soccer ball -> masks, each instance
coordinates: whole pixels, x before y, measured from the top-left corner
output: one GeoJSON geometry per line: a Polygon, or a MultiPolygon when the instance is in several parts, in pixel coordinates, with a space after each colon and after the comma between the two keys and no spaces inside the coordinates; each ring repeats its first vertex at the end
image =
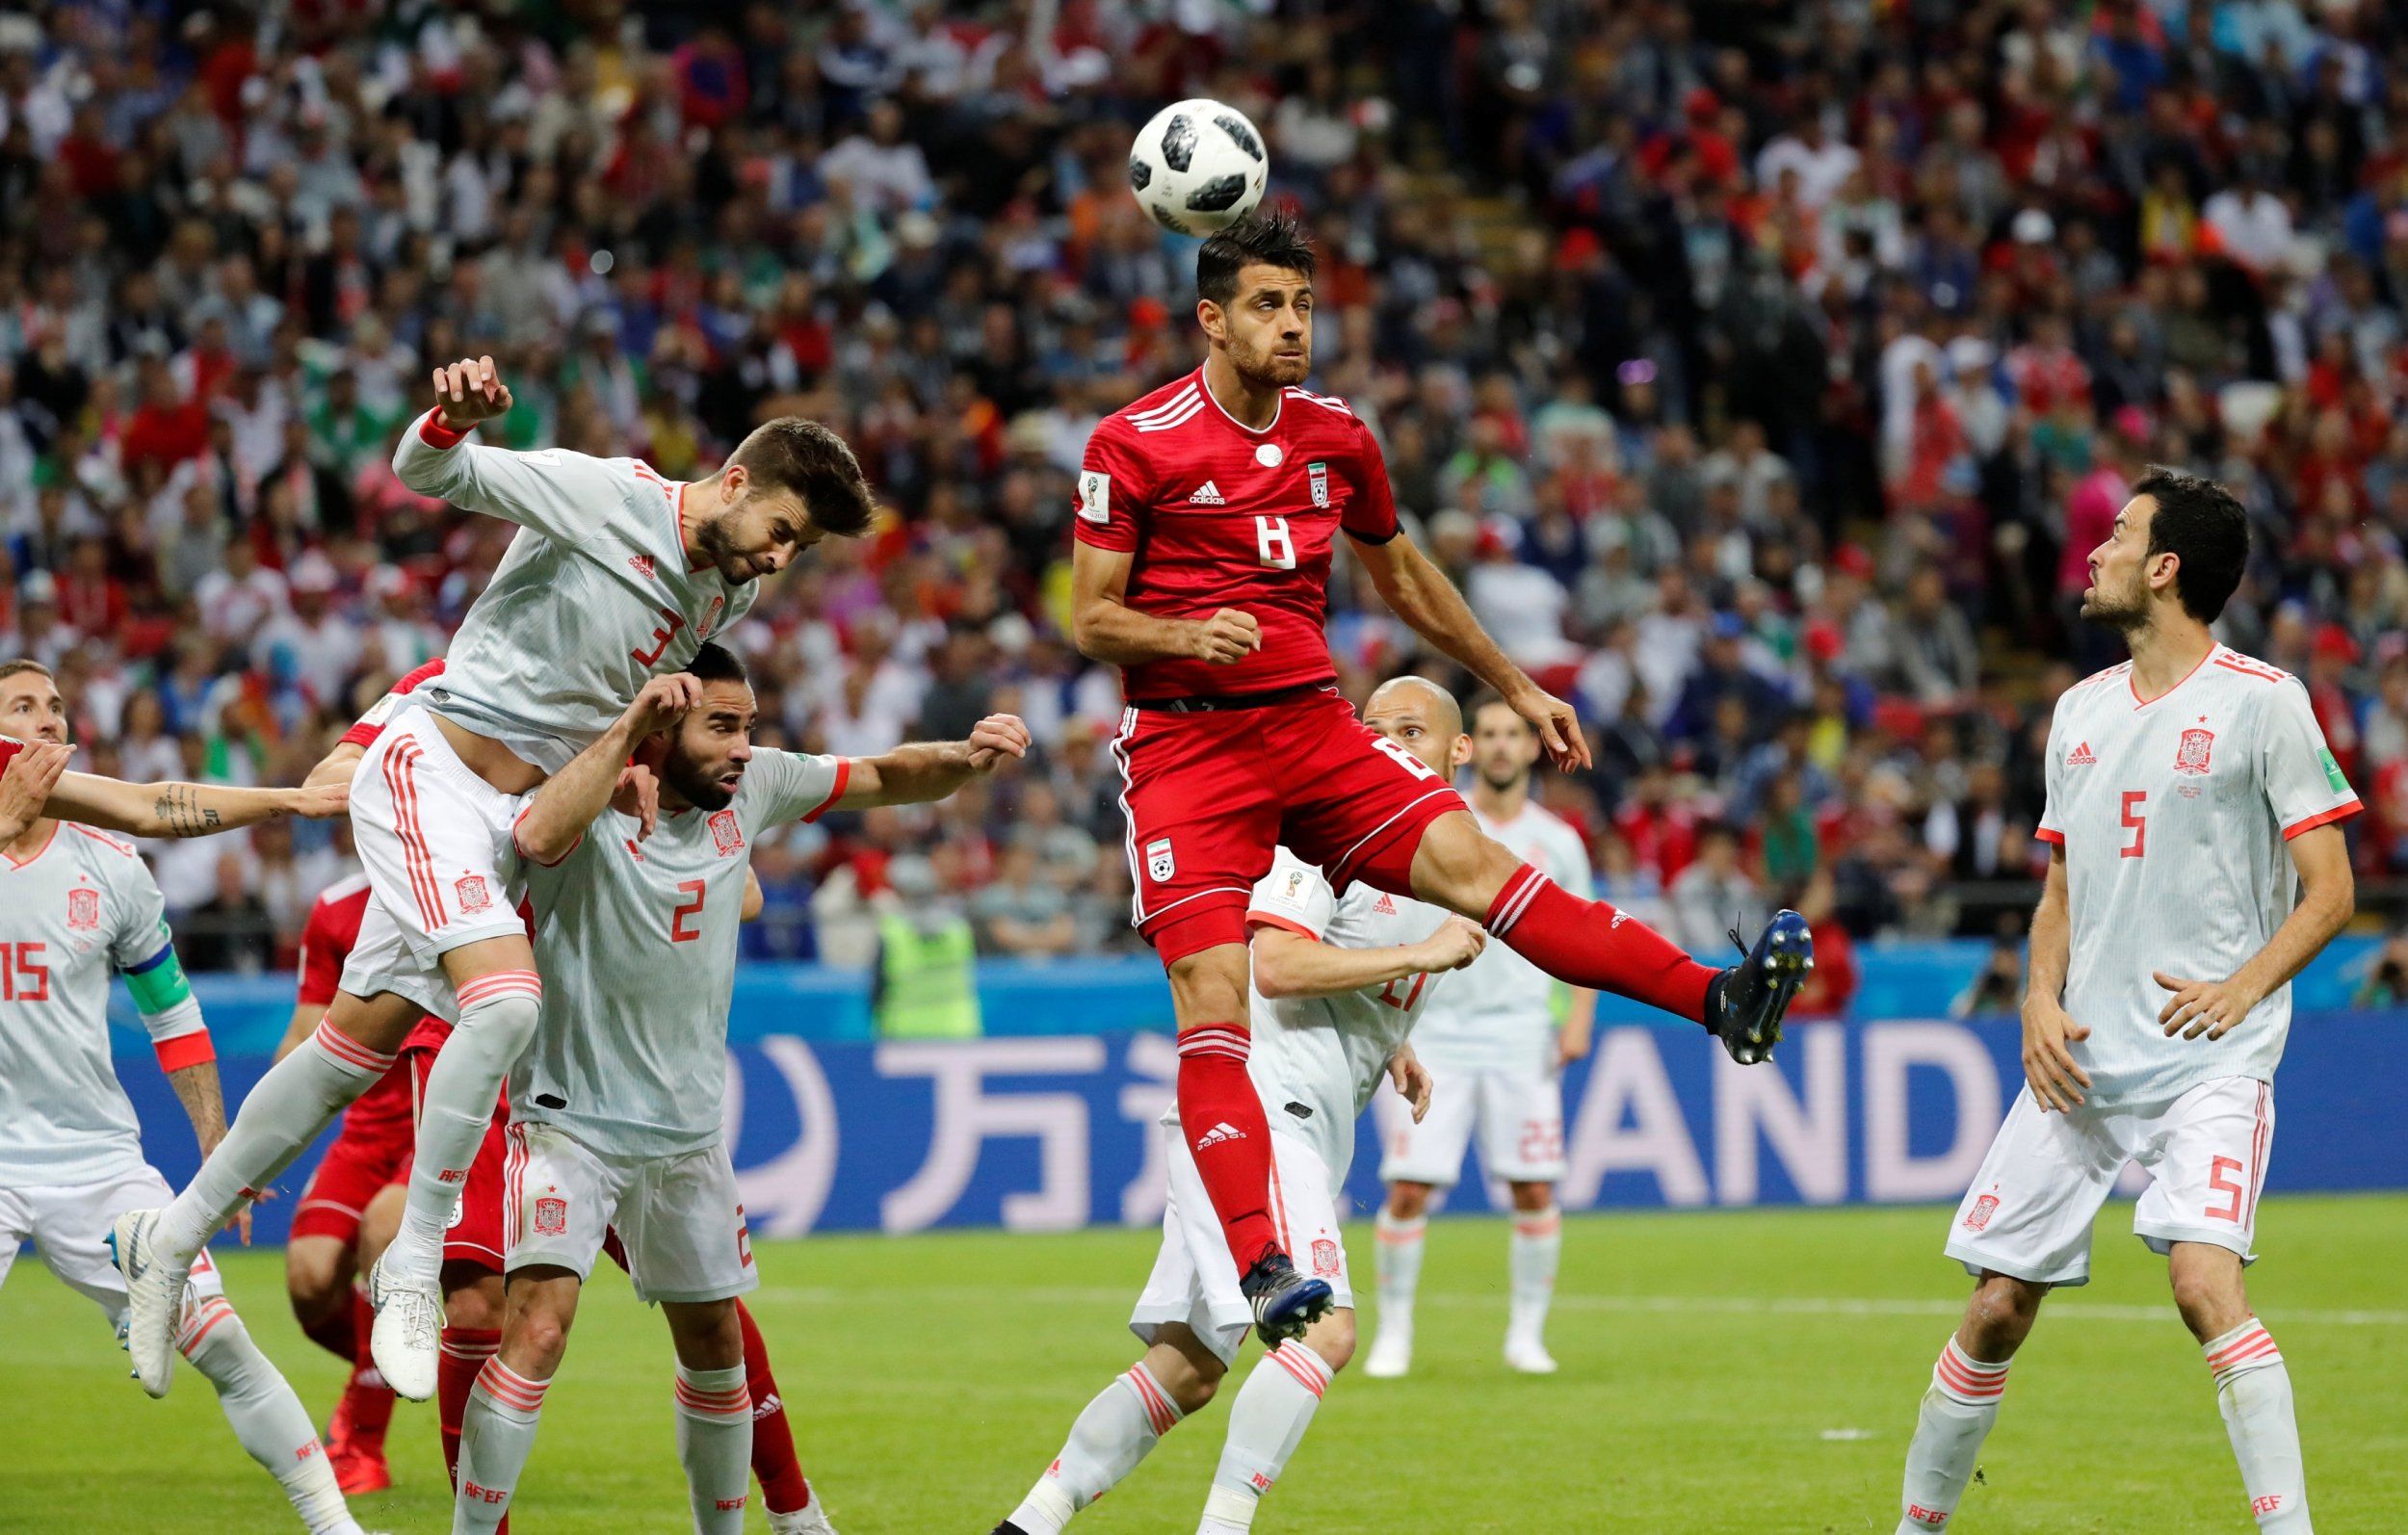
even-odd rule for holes
{"type": "Polygon", "coordinates": [[[1139,132],[1130,153],[1130,182],[1137,200],[1163,227],[1180,235],[1205,237],[1243,218],[1257,206],[1266,188],[1269,165],[1261,134],[1242,113],[1222,102],[1193,97],[1162,109],[1139,132]]]}

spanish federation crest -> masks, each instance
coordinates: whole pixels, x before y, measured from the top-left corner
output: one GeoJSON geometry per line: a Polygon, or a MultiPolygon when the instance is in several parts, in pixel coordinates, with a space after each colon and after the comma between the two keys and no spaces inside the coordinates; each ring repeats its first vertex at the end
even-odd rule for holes
{"type": "Polygon", "coordinates": [[[487,910],[491,903],[486,882],[482,875],[470,874],[456,881],[455,889],[463,914],[474,914],[487,910]]]}
{"type": "Polygon", "coordinates": [[[733,809],[722,809],[712,814],[708,823],[717,852],[723,857],[743,848],[745,842],[733,809]]]}
{"type": "Polygon", "coordinates": [[[2211,731],[2199,728],[2184,730],[2180,740],[2175,767],[2176,771],[2196,774],[2209,773],[2213,736],[2211,731]]]}
{"type": "Polygon", "coordinates": [[[99,891],[87,887],[72,888],[67,894],[67,926],[71,929],[96,929],[99,924],[99,891]]]}
{"type": "Polygon", "coordinates": [[[1308,464],[1308,475],[1312,503],[1316,507],[1324,508],[1330,507],[1328,476],[1325,461],[1313,461],[1308,464]]]}
{"type": "Polygon", "coordinates": [[[543,1196],[534,1203],[532,1227],[538,1236],[564,1236],[566,1222],[566,1206],[563,1199],[543,1196]]]}
{"type": "Polygon", "coordinates": [[[1311,1245],[1311,1254],[1314,1272],[1317,1276],[1324,1279],[1337,1277],[1341,1271],[1341,1265],[1338,1246],[1334,1241],[1324,1238],[1316,1238],[1311,1245]]]}

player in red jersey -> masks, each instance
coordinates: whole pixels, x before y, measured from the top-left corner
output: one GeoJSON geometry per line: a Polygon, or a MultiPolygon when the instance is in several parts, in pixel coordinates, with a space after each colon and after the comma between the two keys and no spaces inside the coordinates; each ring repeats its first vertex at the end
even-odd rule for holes
{"type": "Polygon", "coordinates": [[[1739,964],[1718,973],[1612,907],[1558,887],[1483,834],[1447,780],[1362,725],[1338,691],[1325,639],[1326,582],[1338,534],[1344,533],[1387,604],[1423,637],[1462,663],[1533,723],[1559,768],[1589,764],[1573,709],[1537,688],[1487,637],[1452,583],[1400,533],[1377,444],[1343,402],[1300,388],[1311,368],[1314,252],[1291,218],[1277,214],[1245,219],[1209,239],[1199,252],[1197,318],[1211,345],[1202,368],[1101,422],[1089,439],[1075,504],[1074,639],[1084,655],[1122,666],[1127,709],[1113,748],[1124,777],[1136,924],[1167,966],[1180,1032],[1177,1109],[1266,1340],[1295,1337],[1331,1302],[1328,1285],[1296,1273],[1269,1218],[1269,1126],[1248,1076],[1246,901],[1281,844],[1324,870],[1338,890],[1356,880],[1463,913],[1561,981],[1636,998],[1703,1024],[1744,1064],[1770,1054],[1789,1001],[1813,962],[1806,924],[1793,911],[1778,913],[1739,964]]]}
{"type": "MultiPolygon", "coordinates": [[[[480,1370],[500,1347],[505,1308],[503,1269],[507,1246],[502,1210],[507,1106],[502,1106],[478,1149],[460,1200],[458,1217],[446,1233],[439,1280],[443,1300],[436,1391],[444,1457],[455,1476],[468,1397],[480,1370]]],[[[337,1218],[327,1206],[356,1202],[381,1214],[362,1235],[389,1241],[412,1167],[412,1120],[425,1078],[452,1027],[430,1015],[413,1028],[388,1075],[348,1109],[341,1133],[305,1191],[294,1224],[294,1251],[306,1234],[332,1233],[337,1218]],[[397,1084],[401,1125],[398,1157],[388,1158],[387,1115],[374,1108],[397,1084]],[[367,1184],[370,1167],[383,1171],[386,1184],[367,1184]],[[329,1167],[358,1168],[331,1177],[329,1167]]],[[[824,1511],[799,1466],[786,1414],[759,1328],[740,1300],[737,1306],[754,1418],[751,1462],[774,1535],[832,1535],[824,1511]]],[[[349,783],[357,763],[406,695],[444,672],[438,657],[404,676],[348,731],[307,781],[349,783]]],[[[331,889],[320,903],[356,883],[358,898],[346,902],[349,929],[329,927],[326,976],[316,1012],[330,1004],[365,904],[368,882],[362,877],[331,889]]],[[[361,1415],[349,1389],[330,1437],[339,1475],[347,1460],[358,1461],[361,1415]]],[[[759,883],[748,874],[741,919],[752,921],[764,902],[759,883]]],[[[302,1002],[310,1002],[316,955],[305,936],[302,1002]]],[[[367,1366],[368,1311],[363,1300],[358,1310],[358,1359],[367,1366]]],[[[346,1253],[342,1285],[376,1254],[346,1253]]],[[[624,1268],[625,1259],[614,1237],[604,1248],[624,1268]]],[[[320,1294],[332,1290],[332,1277],[320,1278],[312,1268],[320,1294]]],[[[300,1010],[286,1048],[301,1039],[300,1010]]],[[[384,1469],[379,1435],[375,1470],[384,1469]]],[[[649,783],[631,786],[643,797],[649,783]]],[[[288,1256],[288,1288],[296,1260],[288,1256]]]]}

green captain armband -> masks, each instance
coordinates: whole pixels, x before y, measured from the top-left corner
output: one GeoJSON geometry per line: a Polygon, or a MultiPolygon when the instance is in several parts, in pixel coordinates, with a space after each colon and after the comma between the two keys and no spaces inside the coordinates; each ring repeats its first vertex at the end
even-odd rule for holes
{"type": "MultiPolygon", "coordinates": [[[[171,943],[164,942],[159,950],[148,959],[122,972],[139,1010],[145,1017],[157,1017],[190,1001],[193,995],[189,981],[179,963],[171,943]]],[[[167,936],[164,923],[161,936],[167,936]]]]}

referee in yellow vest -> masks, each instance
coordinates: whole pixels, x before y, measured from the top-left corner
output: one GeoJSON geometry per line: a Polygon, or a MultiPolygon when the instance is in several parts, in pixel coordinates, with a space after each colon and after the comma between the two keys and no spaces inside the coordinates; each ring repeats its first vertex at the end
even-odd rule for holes
{"type": "Polygon", "coordinates": [[[941,896],[933,868],[925,857],[904,853],[891,862],[887,875],[896,899],[878,918],[878,950],[873,973],[872,1011],[879,1037],[891,1039],[971,1038],[983,1031],[977,989],[973,927],[959,905],[941,896]]]}

